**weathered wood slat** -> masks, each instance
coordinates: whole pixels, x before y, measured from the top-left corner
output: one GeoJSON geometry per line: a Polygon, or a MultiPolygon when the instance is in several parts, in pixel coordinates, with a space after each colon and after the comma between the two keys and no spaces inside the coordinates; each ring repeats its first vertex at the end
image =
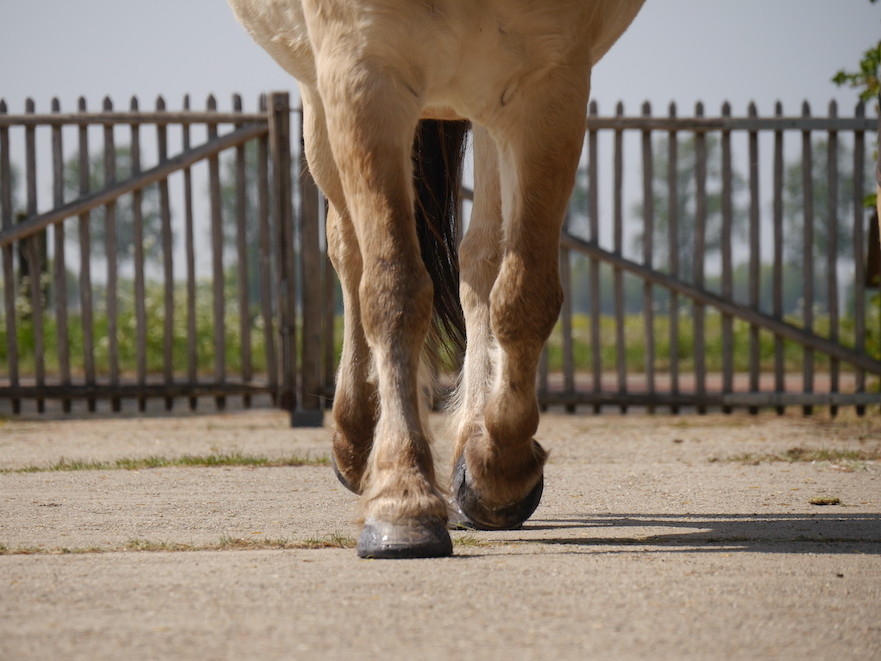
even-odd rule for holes
{"type": "MultiPolygon", "coordinates": [[[[195,247],[192,187],[192,174],[190,166],[183,169],[184,195],[185,235],[185,246],[187,282],[187,378],[189,384],[195,386],[198,380],[197,368],[198,360],[196,341],[197,332],[196,321],[196,294],[195,247]]],[[[182,147],[185,152],[191,149],[190,125],[184,123],[182,127],[182,147]]],[[[190,410],[196,410],[199,400],[194,396],[190,396],[188,402],[190,410]]],[[[190,110],[190,99],[188,93],[184,98],[184,110],[190,110]]]]}
{"type": "MultiPolygon", "coordinates": [[[[752,308],[759,309],[760,299],[761,256],[760,251],[760,202],[758,132],[750,131],[748,135],[750,207],[749,210],[749,301],[752,308]]],[[[749,330],[749,351],[750,391],[759,391],[760,359],[759,327],[752,324],[749,330]]],[[[755,103],[750,103],[748,112],[751,118],[757,117],[757,108],[755,103]]]]}
{"type": "Polygon", "coordinates": [[[881,396],[877,393],[816,393],[772,392],[768,391],[756,393],[706,393],[701,395],[694,393],[669,393],[657,392],[652,394],[632,392],[625,393],[609,392],[578,392],[573,395],[560,392],[548,392],[540,402],[546,406],[575,405],[642,407],[660,406],[674,408],[687,407],[700,409],[734,407],[743,407],[756,408],[762,407],[811,406],[861,406],[881,404],[881,396]]]}
{"type": "MultiPolygon", "coordinates": [[[[96,382],[94,355],[93,310],[91,276],[91,252],[90,211],[105,201],[105,199],[94,205],[77,209],[80,250],[80,279],[79,277],[81,319],[83,330],[83,345],[85,380],[86,386],[93,386],[96,382]]],[[[88,126],[80,124],[78,134],[79,160],[79,191],[81,198],[89,195],[90,187],[90,176],[88,126]]],[[[34,226],[33,231],[39,231],[51,223],[35,223],[31,220],[34,226]]],[[[88,400],[88,411],[95,412],[96,402],[93,397],[88,400]]],[[[78,106],[83,113],[86,109],[86,101],[84,97],[79,97],[78,106]]],[[[67,214],[57,218],[61,220],[72,214],[67,214]]],[[[6,238],[0,234],[0,244],[6,238]]]]}
{"type": "MultiPolygon", "coordinates": [[[[653,184],[654,180],[652,139],[651,132],[647,130],[642,132],[643,190],[643,262],[649,268],[653,268],[654,226],[654,199],[653,184]]],[[[655,348],[653,287],[649,281],[644,281],[643,286],[643,306],[645,345],[645,369],[647,388],[648,392],[655,392],[655,348]]],[[[651,107],[648,101],[643,104],[642,112],[645,117],[651,117],[651,107]]]]}
{"type": "Polygon", "coordinates": [[[657,285],[677,292],[703,304],[716,308],[733,316],[811,348],[863,368],[874,374],[881,374],[881,362],[865,354],[844,346],[833,343],[825,338],[754,309],[695,286],[664,273],[656,271],[573,236],[565,234],[561,237],[561,245],[607,263],[616,268],[627,271],[640,278],[650,280],[657,285]]]}
{"type": "Polygon", "coordinates": [[[324,344],[323,384],[325,389],[332,386],[335,380],[336,352],[335,331],[336,289],[335,274],[329,253],[325,252],[323,270],[324,331],[323,330],[324,344]]]}
{"type": "MultiPolygon", "coordinates": [[[[693,278],[697,288],[703,289],[705,280],[707,203],[706,182],[707,178],[706,135],[698,132],[695,137],[695,212],[693,278]]],[[[696,383],[696,391],[700,396],[706,392],[706,354],[705,331],[705,308],[699,301],[695,301],[693,309],[694,344],[694,364],[696,383]]],[[[704,113],[703,103],[698,102],[695,109],[697,117],[702,117],[704,113]]],[[[704,413],[705,409],[699,409],[699,413],[704,413]]]]}
{"type": "Polygon", "coordinates": [[[588,127],[593,130],[633,130],[686,131],[698,133],[715,132],[725,130],[742,131],[806,130],[873,131],[878,128],[873,120],[856,117],[852,118],[840,118],[831,122],[826,118],[796,117],[734,117],[728,118],[684,117],[674,118],[654,117],[647,120],[641,117],[616,117],[589,117],[588,127]]]}
{"type": "MultiPolygon", "coordinates": [[[[218,155],[214,154],[208,159],[212,257],[213,314],[214,366],[214,378],[219,384],[226,380],[225,343],[225,288],[223,246],[223,224],[221,190],[218,155]]],[[[209,142],[217,140],[217,124],[210,121],[207,125],[209,142]]],[[[212,94],[207,100],[208,111],[216,110],[216,100],[212,94]]],[[[225,397],[219,396],[215,399],[216,407],[222,411],[225,407],[225,397]]]]}
{"type": "MultiPolygon", "coordinates": [[[[84,214],[122,195],[158,182],[174,172],[217,154],[224,150],[263,134],[267,131],[266,124],[250,125],[224,135],[201,146],[168,159],[164,163],[143,172],[138,176],[118,183],[111,188],[84,194],[60,208],[32,217],[8,230],[0,231],[0,246],[4,246],[26,237],[68,217],[84,214]]],[[[80,130],[85,131],[86,127],[82,126],[80,130]]]]}
{"type": "MultiPolygon", "coordinates": [[[[10,383],[13,387],[18,386],[19,378],[18,347],[16,328],[17,324],[15,305],[15,297],[14,254],[12,242],[2,245],[4,293],[4,303],[6,331],[7,364],[10,383]]],[[[13,226],[13,213],[11,193],[11,176],[9,138],[9,132],[6,125],[0,125],[0,231],[10,231],[13,226]]],[[[20,412],[21,402],[17,399],[12,399],[12,409],[15,414],[20,412]]],[[[5,117],[7,111],[6,102],[0,99],[0,118],[5,117]]]]}
{"type": "MultiPolygon", "coordinates": [[[[136,376],[138,384],[142,385],[146,384],[147,346],[147,329],[145,285],[145,266],[143,216],[143,189],[137,188],[132,193],[134,273],[136,336],[136,376]]],[[[137,178],[141,172],[140,141],[140,124],[135,122],[130,125],[131,159],[131,178],[137,178]]],[[[138,108],[138,98],[132,97],[130,104],[131,109],[136,112],[138,108]]],[[[140,397],[138,407],[140,411],[146,411],[146,400],[140,397]]]]}
{"type": "Polygon", "coordinates": [[[145,111],[131,110],[127,112],[93,112],[61,113],[50,115],[7,114],[0,118],[0,126],[25,126],[70,125],[87,126],[105,124],[179,124],[188,125],[215,122],[222,124],[245,123],[265,123],[266,116],[259,113],[252,113],[189,111],[185,109],[183,112],[175,111],[145,111]]]}
{"type": "MultiPolygon", "coordinates": [[[[248,382],[252,377],[249,298],[248,285],[249,275],[247,249],[247,200],[245,150],[245,144],[236,146],[235,164],[236,178],[235,186],[236,194],[236,239],[239,327],[241,358],[241,372],[242,380],[248,382]]],[[[234,94],[233,99],[233,106],[235,111],[240,112],[242,108],[242,100],[240,94],[234,94]]],[[[246,396],[243,403],[246,408],[250,407],[250,398],[246,396]]],[[[237,124],[236,129],[242,126],[237,124]]]]}
{"type": "MultiPolygon", "coordinates": [[[[669,268],[671,276],[675,278],[679,278],[679,234],[678,167],[678,135],[675,130],[671,130],[668,135],[668,216],[669,268]]],[[[675,396],[679,391],[679,299],[677,291],[670,291],[669,322],[670,335],[669,340],[670,354],[669,358],[671,391],[675,396]]],[[[669,109],[669,116],[674,119],[677,113],[676,104],[671,102],[669,109]]],[[[674,406],[671,412],[676,413],[678,409],[674,406]]]]}
{"type": "Polygon", "coordinates": [[[297,407],[296,391],[296,267],[294,253],[291,184],[291,144],[289,96],[285,93],[273,93],[269,100],[268,109],[272,140],[271,147],[272,170],[272,210],[277,237],[276,246],[278,281],[278,300],[281,364],[282,376],[278,404],[285,409],[293,412],[297,407]]]}
{"type": "MultiPolygon", "coordinates": [[[[321,399],[319,394],[322,388],[320,371],[321,359],[321,344],[322,310],[320,281],[316,277],[313,281],[319,286],[302,287],[301,386],[300,404],[304,410],[316,410],[321,408],[321,399]]],[[[319,242],[320,225],[318,188],[312,176],[307,163],[301,129],[299,168],[300,207],[299,213],[300,261],[300,273],[301,283],[305,284],[321,272],[321,254],[319,242]]]]}
{"type": "MultiPolygon", "coordinates": [[[[65,251],[65,229],[63,223],[57,223],[53,229],[53,243],[54,259],[53,286],[54,290],[59,376],[63,386],[71,385],[71,377],[67,307],[66,256],[65,251]]],[[[64,167],[62,133],[60,126],[52,126],[53,200],[53,205],[57,208],[64,204],[64,167]]],[[[52,102],[52,113],[60,113],[60,101],[55,97],[52,102]]],[[[65,399],[62,403],[63,412],[71,412],[71,400],[65,399]]]]}
{"type": "MultiPolygon", "coordinates": [[[[267,374],[274,399],[277,395],[278,375],[278,364],[276,358],[273,305],[271,236],[269,202],[269,144],[267,134],[257,137],[257,149],[258,153],[257,168],[258,217],[259,237],[259,266],[261,293],[261,311],[263,322],[264,346],[267,374]]],[[[260,96],[260,109],[265,113],[267,101],[265,94],[260,96]]]]}
{"type": "MultiPolygon", "coordinates": [[[[174,284],[171,218],[168,179],[163,177],[158,183],[159,194],[164,285],[163,346],[163,373],[166,384],[171,385],[174,381],[174,358],[173,353],[174,331],[174,284]]],[[[160,165],[168,160],[167,135],[167,126],[160,123],[157,127],[157,139],[158,157],[160,165]]],[[[160,95],[156,102],[157,111],[163,111],[165,107],[165,100],[160,95]]],[[[173,397],[165,397],[165,409],[170,411],[173,407],[173,397]]]]}
{"type": "MultiPolygon", "coordinates": [[[[593,384],[593,389],[596,393],[602,390],[602,367],[600,317],[601,311],[600,288],[600,261],[591,258],[589,265],[590,309],[590,329],[591,361],[593,384]]],[[[598,146],[598,132],[591,129],[588,133],[588,200],[590,231],[590,239],[593,244],[599,245],[599,225],[598,146]]],[[[589,117],[595,117],[598,112],[597,102],[592,101],[589,106],[589,117]]],[[[594,410],[598,414],[601,410],[598,404],[594,410]]]]}
{"type": "Polygon", "coordinates": [[[247,383],[237,383],[230,380],[220,384],[214,383],[201,383],[193,384],[178,382],[169,385],[162,383],[134,384],[122,383],[115,386],[104,383],[89,385],[76,384],[68,386],[55,385],[33,386],[0,387],[0,399],[29,399],[40,397],[51,399],[81,399],[134,398],[139,399],[166,397],[195,397],[208,396],[253,395],[271,393],[271,386],[253,382],[247,383]]]}
{"type": "MultiPolygon", "coordinates": [[[[31,236],[27,241],[26,246],[28,273],[30,284],[30,314],[33,327],[35,372],[38,386],[45,384],[45,360],[43,322],[43,285],[41,281],[42,273],[43,250],[45,238],[45,232],[31,236]]],[[[37,181],[35,127],[29,125],[25,128],[26,176],[26,202],[28,215],[36,214],[37,204],[37,181]]],[[[35,103],[30,97],[26,102],[26,111],[29,115],[35,112],[35,103]]],[[[44,412],[44,400],[37,398],[36,404],[38,413],[44,412]]]]}
{"type": "MultiPolygon", "coordinates": [[[[626,345],[623,272],[620,268],[615,268],[613,274],[613,282],[615,302],[616,350],[616,361],[618,381],[618,391],[622,393],[627,392],[626,371],[626,345]]],[[[622,255],[623,245],[623,131],[616,130],[614,136],[613,208],[614,220],[614,251],[616,255],[622,255]]],[[[624,112],[623,103],[619,102],[616,108],[616,114],[622,117],[624,112]]],[[[622,407],[622,411],[626,411],[626,407],[622,407]]]]}
{"type": "MultiPolygon", "coordinates": [[[[559,255],[559,270],[563,292],[563,301],[560,315],[562,342],[564,391],[569,392],[575,392],[575,375],[574,352],[572,332],[572,293],[570,253],[567,249],[561,248],[559,255]]],[[[564,228],[568,230],[569,220],[568,211],[564,221],[564,228]]],[[[574,407],[567,406],[567,412],[574,413],[574,407]]]]}
{"type": "MultiPolygon", "coordinates": [[[[827,225],[828,229],[827,252],[827,272],[828,292],[827,296],[830,331],[829,339],[837,343],[839,338],[838,283],[837,271],[838,245],[838,135],[836,131],[829,131],[827,145],[827,225]]],[[[830,361],[830,391],[835,392],[839,391],[839,377],[840,365],[838,360],[833,357],[830,361]]],[[[833,99],[829,106],[829,118],[834,119],[837,115],[837,104],[833,99]]],[[[833,407],[830,411],[831,415],[836,415],[837,407],[833,407]]]]}
{"type": "MultiPolygon", "coordinates": [[[[774,133],[773,194],[773,241],[774,245],[773,270],[773,315],[779,319],[783,319],[783,270],[784,266],[783,241],[783,211],[784,171],[783,146],[783,131],[777,129],[774,133]]],[[[785,349],[783,337],[775,333],[774,338],[774,359],[775,387],[778,393],[785,391],[785,349]]],[[[777,102],[775,112],[777,116],[782,116],[782,104],[777,102]]],[[[784,409],[780,406],[777,410],[778,414],[784,414],[784,409]]]]}
{"type": "MultiPolygon", "coordinates": [[[[854,318],[855,350],[861,352],[865,351],[866,343],[865,286],[866,286],[865,263],[866,256],[864,228],[865,224],[864,211],[858,203],[853,205],[854,212],[853,221],[853,253],[855,268],[854,296],[856,301],[854,318]]],[[[863,131],[856,131],[854,137],[853,186],[853,199],[858,201],[864,199],[864,191],[863,187],[864,171],[865,137],[863,131]]],[[[864,392],[866,385],[866,372],[858,367],[856,371],[856,388],[857,392],[864,392]]],[[[865,105],[860,101],[855,110],[855,115],[862,117],[865,113],[865,105]]],[[[857,414],[862,415],[866,412],[863,408],[857,407],[857,414]]]]}
{"type": "MultiPolygon", "coordinates": [[[[721,242],[722,282],[721,294],[727,298],[733,298],[732,232],[733,226],[731,131],[722,131],[721,140],[722,159],[721,242]]],[[[733,392],[734,369],[733,360],[734,353],[733,318],[728,314],[723,314],[721,319],[722,333],[722,368],[723,392],[733,392]]],[[[725,101],[722,110],[723,117],[730,117],[731,105],[725,101]]],[[[726,413],[731,411],[727,408],[726,413]]]]}
{"type": "MultiPolygon", "coordinates": [[[[117,243],[116,200],[111,200],[104,206],[105,218],[105,242],[107,269],[106,302],[108,328],[107,333],[108,340],[109,376],[111,385],[116,385],[119,381],[118,302],[118,283],[117,272],[118,266],[117,243]]],[[[110,187],[116,183],[116,151],[112,124],[105,124],[103,133],[104,141],[104,187],[110,187]]],[[[106,97],[103,103],[104,112],[112,112],[113,107],[110,98],[106,97]]],[[[111,404],[112,411],[119,411],[121,404],[118,398],[113,398],[111,404]]]]}
{"type": "MultiPolygon", "coordinates": [[[[802,135],[802,181],[803,203],[803,239],[804,243],[803,258],[803,295],[804,301],[803,321],[805,330],[812,333],[814,321],[813,311],[814,301],[814,262],[813,258],[814,236],[813,175],[812,176],[813,162],[811,136],[810,130],[803,130],[802,135]]],[[[803,354],[803,391],[809,393],[813,391],[814,371],[814,352],[812,348],[806,345],[803,354]]],[[[810,114],[809,105],[806,100],[803,105],[803,115],[807,118],[810,114]]],[[[806,406],[803,411],[806,416],[812,413],[811,407],[806,406]]]]}

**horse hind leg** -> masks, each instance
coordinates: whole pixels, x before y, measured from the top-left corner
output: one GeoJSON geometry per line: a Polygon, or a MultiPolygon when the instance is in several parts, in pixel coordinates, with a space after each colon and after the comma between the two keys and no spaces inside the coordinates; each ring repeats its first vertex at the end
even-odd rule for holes
{"type": "Polygon", "coordinates": [[[563,299],[558,267],[559,235],[566,206],[572,188],[584,131],[584,99],[570,92],[579,88],[577,79],[568,86],[552,79],[547,87],[537,86],[530,97],[529,113],[524,112],[512,126],[531,126],[530,131],[498,129],[494,134],[499,147],[503,232],[503,249],[498,272],[488,296],[489,324],[495,345],[492,386],[486,396],[482,424],[460,425],[452,491],[459,510],[473,527],[489,529],[515,528],[528,518],[539,504],[543,487],[543,468],[547,454],[533,438],[539,418],[535,389],[535,379],[540,354],[558,316],[563,299]]]}
{"type": "Polygon", "coordinates": [[[322,89],[334,159],[338,165],[361,256],[361,276],[358,291],[362,326],[372,354],[378,384],[379,412],[366,471],[361,481],[363,526],[357,549],[360,557],[422,557],[451,555],[453,546],[446,528],[447,504],[437,483],[428,439],[421,418],[421,395],[418,377],[420,361],[432,314],[433,285],[420,255],[414,221],[411,152],[419,110],[386,76],[371,77],[372,86],[351,93],[359,84],[341,85],[347,67],[339,67],[322,89]]]}

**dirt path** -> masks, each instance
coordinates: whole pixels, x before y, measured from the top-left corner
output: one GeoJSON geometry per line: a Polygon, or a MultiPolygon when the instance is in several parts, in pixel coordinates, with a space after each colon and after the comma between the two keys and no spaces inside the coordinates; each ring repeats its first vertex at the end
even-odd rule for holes
{"type": "Polygon", "coordinates": [[[358,561],[352,548],[354,497],[339,486],[328,467],[314,464],[329,451],[326,430],[289,430],[286,415],[269,410],[221,415],[100,419],[0,420],[0,480],[0,659],[58,658],[343,659],[362,658],[411,659],[760,658],[881,659],[881,462],[845,459],[841,451],[878,452],[881,447],[881,417],[836,420],[773,416],[544,416],[538,437],[552,450],[543,504],[523,530],[491,533],[455,533],[455,558],[423,561],[358,561]],[[67,463],[231,455],[281,460],[297,454],[311,465],[266,467],[228,466],[19,472],[15,469],[67,463]],[[755,461],[795,449],[828,451],[819,461],[755,461]],[[840,500],[836,506],[811,505],[817,498],[840,500]]]}

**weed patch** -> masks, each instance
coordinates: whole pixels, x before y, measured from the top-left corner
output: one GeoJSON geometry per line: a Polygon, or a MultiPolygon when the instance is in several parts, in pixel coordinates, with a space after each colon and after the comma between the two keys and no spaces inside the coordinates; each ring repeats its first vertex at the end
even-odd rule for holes
{"type": "Polygon", "coordinates": [[[783,453],[758,454],[744,453],[733,455],[725,459],[714,457],[709,460],[713,462],[723,461],[753,465],[757,465],[767,462],[828,462],[832,463],[843,462],[849,462],[853,463],[881,461],[881,448],[861,449],[852,450],[846,449],[808,449],[797,447],[790,449],[783,453]]]}
{"type": "Polygon", "coordinates": [[[125,458],[107,462],[62,459],[54,464],[39,466],[35,465],[16,469],[1,469],[0,473],[27,473],[61,471],[104,470],[139,470],[172,467],[226,467],[230,466],[271,467],[329,466],[328,457],[314,457],[295,455],[279,458],[272,458],[261,455],[246,455],[239,452],[215,453],[205,455],[186,455],[171,458],[156,456],[137,458],[125,458]]]}

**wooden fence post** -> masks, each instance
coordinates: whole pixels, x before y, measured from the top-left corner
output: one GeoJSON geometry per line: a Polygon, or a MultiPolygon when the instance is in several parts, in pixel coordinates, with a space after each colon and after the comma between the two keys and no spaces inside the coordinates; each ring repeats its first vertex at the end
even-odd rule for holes
{"type": "Polygon", "coordinates": [[[300,386],[300,408],[292,411],[291,426],[321,426],[323,422],[323,411],[320,394],[322,390],[320,368],[322,333],[322,309],[320,277],[322,267],[319,240],[320,223],[319,216],[319,197],[317,185],[312,177],[306,160],[303,128],[303,114],[301,109],[299,113],[300,131],[300,157],[298,161],[299,211],[298,226],[299,238],[300,271],[302,286],[302,332],[300,386]]]}
{"type": "Polygon", "coordinates": [[[288,93],[273,92],[269,100],[269,124],[272,167],[272,209],[278,246],[276,250],[278,275],[279,335],[281,359],[281,380],[278,401],[281,408],[294,412],[297,403],[295,390],[296,378],[296,278],[293,237],[290,138],[290,110],[288,93]]]}

